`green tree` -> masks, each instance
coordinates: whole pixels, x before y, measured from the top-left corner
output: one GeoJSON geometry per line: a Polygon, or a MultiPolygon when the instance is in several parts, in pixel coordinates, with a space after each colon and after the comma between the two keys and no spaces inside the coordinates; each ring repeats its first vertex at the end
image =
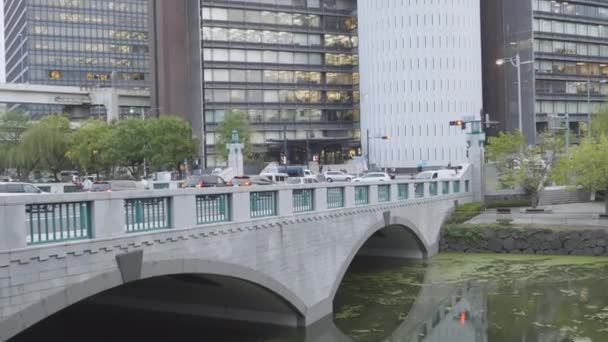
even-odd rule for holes
{"type": "MultiPolygon", "coordinates": [[[[16,170],[19,178],[23,178],[23,169],[24,165],[19,164],[18,150],[23,134],[29,126],[29,119],[27,115],[20,111],[7,111],[9,112],[0,113],[0,172],[7,169],[12,168],[16,170]]],[[[29,170],[24,173],[29,174],[29,170]]]]}
{"type": "Polygon", "coordinates": [[[167,169],[176,168],[178,171],[183,160],[192,158],[196,152],[196,143],[192,138],[192,130],[190,124],[183,120],[177,117],[167,116],[163,116],[153,120],[147,120],[145,127],[149,140],[145,145],[146,156],[152,169],[156,171],[163,169],[167,169]]]}
{"type": "Polygon", "coordinates": [[[148,134],[148,130],[146,129],[147,121],[136,118],[129,118],[116,123],[101,146],[101,150],[104,151],[104,158],[114,161],[114,165],[126,167],[133,177],[139,177],[142,172],[146,149],[146,144],[149,139],[148,134]]]}
{"type": "Polygon", "coordinates": [[[236,130],[239,134],[240,141],[244,146],[243,150],[244,158],[249,161],[252,155],[251,148],[251,131],[247,116],[243,111],[236,110],[232,110],[225,115],[223,121],[218,125],[216,135],[217,157],[221,160],[227,160],[228,152],[225,146],[231,141],[232,135],[232,131],[236,130]]]}
{"type": "Polygon", "coordinates": [[[531,198],[531,205],[534,209],[538,206],[539,195],[550,180],[552,168],[564,151],[565,145],[561,136],[549,133],[543,133],[539,135],[537,145],[527,146],[521,132],[515,133],[501,133],[496,137],[489,138],[486,153],[488,160],[496,162],[499,178],[499,184],[503,189],[518,185],[525,189],[531,198]]]}
{"type": "Polygon", "coordinates": [[[70,166],[69,160],[67,157],[68,148],[71,130],[69,121],[66,117],[58,115],[52,115],[44,118],[38,123],[30,127],[25,131],[19,148],[19,152],[22,158],[26,158],[37,163],[39,170],[49,171],[58,179],[58,175],[60,171],[70,166]]]}
{"type": "Polygon", "coordinates": [[[68,152],[68,156],[73,163],[88,172],[99,174],[100,170],[106,170],[115,165],[113,160],[109,157],[110,153],[105,149],[111,141],[111,133],[112,126],[108,125],[105,121],[90,119],[82,124],[80,128],[73,132],[70,138],[68,152]]]}
{"type": "Polygon", "coordinates": [[[604,135],[608,135],[608,104],[603,104],[605,105],[600,106],[598,110],[594,114],[592,118],[591,129],[593,137],[598,138],[604,135]]]}
{"type": "Polygon", "coordinates": [[[608,135],[604,134],[594,139],[586,139],[578,146],[573,147],[568,155],[560,160],[556,166],[556,179],[566,184],[573,186],[580,186],[592,192],[601,191],[606,191],[605,196],[605,214],[608,215],[608,135]]]}

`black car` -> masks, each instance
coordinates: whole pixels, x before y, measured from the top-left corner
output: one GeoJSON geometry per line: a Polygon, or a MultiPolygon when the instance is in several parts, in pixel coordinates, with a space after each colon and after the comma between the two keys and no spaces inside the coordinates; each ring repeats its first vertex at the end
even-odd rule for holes
{"type": "Polygon", "coordinates": [[[232,186],[232,183],[225,181],[222,177],[215,175],[202,175],[198,176],[190,176],[180,184],[182,188],[192,188],[217,187],[221,187],[232,186]]]}

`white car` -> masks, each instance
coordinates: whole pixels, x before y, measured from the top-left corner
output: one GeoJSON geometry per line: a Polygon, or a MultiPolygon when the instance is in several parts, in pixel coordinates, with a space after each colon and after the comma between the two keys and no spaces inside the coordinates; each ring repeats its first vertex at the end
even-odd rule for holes
{"type": "Polygon", "coordinates": [[[314,177],[290,177],[286,180],[286,184],[290,185],[305,184],[317,184],[318,180],[314,177]]]}
{"type": "Polygon", "coordinates": [[[389,181],[391,180],[390,176],[386,173],[382,172],[372,172],[358,178],[356,178],[352,181],[357,182],[374,182],[389,181]]]}
{"type": "Polygon", "coordinates": [[[336,181],[351,181],[353,178],[353,176],[343,172],[339,171],[327,171],[323,173],[323,174],[325,181],[330,183],[336,181]]]}

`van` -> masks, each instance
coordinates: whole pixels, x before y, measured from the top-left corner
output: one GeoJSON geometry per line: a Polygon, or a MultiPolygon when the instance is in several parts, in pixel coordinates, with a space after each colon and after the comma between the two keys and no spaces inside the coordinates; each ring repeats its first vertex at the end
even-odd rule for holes
{"type": "Polygon", "coordinates": [[[452,169],[441,169],[443,170],[438,170],[424,171],[417,174],[415,178],[418,179],[436,179],[453,178],[457,177],[457,171],[452,169]]]}
{"type": "Polygon", "coordinates": [[[271,180],[273,183],[284,184],[289,176],[288,174],[284,173],[261,173],[260,176],[263,176],[271,180]]]}
{"type": "Polygon", "coordinates": [[[302,166],[290,166],[282,165],[277,167],[277,172],[286,174],[290,177],[301,177],[314,176],[313,172],[306,168],[302,166]]]}

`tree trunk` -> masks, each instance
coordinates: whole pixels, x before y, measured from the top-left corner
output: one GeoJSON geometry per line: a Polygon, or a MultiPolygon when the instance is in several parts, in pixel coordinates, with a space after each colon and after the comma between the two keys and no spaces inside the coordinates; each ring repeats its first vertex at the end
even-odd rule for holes
{"type": "Polygon", "coordinates": [[[539,194],[537,192],[533,192],[531,195],[531,205],[533,209],[536,209],[538,205],[539,201],[539,194]]]}
{"type": "Polygon", "coordinates": [[[606,190],[604,193],[605,211],[605,215],[608,215],[608,189],[606,189],[606,190]]]}

